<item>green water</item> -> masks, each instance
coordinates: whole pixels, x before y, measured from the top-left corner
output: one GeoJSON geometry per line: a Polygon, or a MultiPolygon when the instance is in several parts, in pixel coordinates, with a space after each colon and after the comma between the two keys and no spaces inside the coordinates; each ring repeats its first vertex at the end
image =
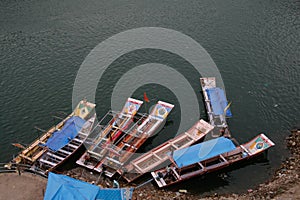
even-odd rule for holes
{"type": "MultiPolygon", "coordinates": [[[[300,4],[298,0],[282,1],[278,0],[272,1],[224,1],[220,0],[210,1],[143,1],[77,1],[2,1],[0,3],[0,121],[1,147],[0,162],[6,162],[19,151],[10,144],[14,142],[29,143],[39,134],[33,129],[35,125],[45,129],[54,123],[52,116],[57,111],[71,112],[72,94],[73,84],[80,65],[91,50],[99,43],[115,34],[130,29],[141,27],[162,27],[179,31],[191,37],[205,48],[218,66],[224,81],[228,99],[233,102],[231,108],[234,116],[229,122],[232,133],[240,142],[245,142],[261,132],[265,132],[277,145],[269,151],[269,161],[245,166],[228,173],[228,177],[224,180],[215,179],[202,181],[195,179],[181,186],[191,191],[200,193],[211,192],[238,192],[254,186],[269,178],[280,163],[288,155],[284,140],[292,126],[299,123],[300,83],[300,51],[299,47],[300,23],[299,18],[300,4]]],[[[176,55],[161,50],[145,49],[134,51],[122,56],[112,63],[99,82],[96,96],[97,112],[101,117],[110,107],[110,99],[114,84],[127,70],[139,65],[151,62],[162,63],[180,71],[189,81],[195,91],[200,91],[199,76],[188,62],[176,55]]],[[[152,104],[161,99],[175,104],[175,108],[172,112],[165,128],[159,135],[151,139],[143,149],[148,150],[175,135],[180,119],[180,106],[174,94],[167,88],[157,85],[144,85],[133,94],[135,98],[143,99],[143,92],[147,92],[152,104]]],[[[205,113],[202,96],[198,93],[201,116],[205,117],[205,113]]]]}

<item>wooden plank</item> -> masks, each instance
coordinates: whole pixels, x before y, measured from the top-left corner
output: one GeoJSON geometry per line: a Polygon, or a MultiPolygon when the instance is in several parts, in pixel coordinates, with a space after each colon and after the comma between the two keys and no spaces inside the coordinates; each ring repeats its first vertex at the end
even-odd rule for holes
{"type": "Polygon", "coordinates": [[[47,151],[48,150],[44,149],[41,151],[31,159],[34,161],[37,160],[41,155],[47,151]]]}
{"type": "Polygon", "coordinates": [[[60,160],[64,160],[65,158],[59,156],[51,153],[49,152],[46,154],[52,157],[56,158],[60,160]]]}
{"type": "Polygon", "coordinates": [[[43,159],[38,160],[43,163],[50,164],[48,165],[54,166],[58,163],[54,163],[43,159]]]}
{"type": "Polygon", "coordinates": [[[60,149],[59,148],[58,152],[61,152],[65,154],[70,155],[72,152],[67,151],[60,149]]]}
{"type": "Polygon", "coordinates": [[[65,146],[73,147],[72,148],[76,149],[80,146],[77,146],[69,143],[65,146]]]}
{"type": "Polygon", "coordinates": [[[174,167],[171,168],[171,169],[176,177],[178,178],[176,179],[181,179],[181,178],[177,172],[176,171],[174,167]]]}
{"type": "Polygon", "coordinates": [[[106,159],[115,163],[119,165],[123,165],[124,164],[112,158],[108,157],[106,157],[106,159]]]}
{"type": "Polygon", "coordinates": [[[223,161],[228,163],[228,162],[220,153],[220,157],[223,161]]]}
{"type": "Polygon", "coordinates": [[[101,155],[93,151],[89,151],[87,152],[98,157],[101,157],[101,155]]]}
{"type": "Polygon", "coordinates": [[[137,169],[138,169],[138,171],[142,172],[140,173],[144,173],[144,172],[139,166],[134,163],[131,164],[137,169]]]}
{"type": "Polygon", "coordinates": [[[77,139],[79,138],[74,138],[73,140],[80,143],[83,143],[83,140],[77,139]]]}
{"type": "Polygon", "coordinates": [[[200,161],[199,163],[198,161],[199,166],[203,169],[205,168],[200,161]]]}
{"type": "Polygon", "coordinates": [[[249,155],[252,155],[252,153],[251,153],[242,145],[239,146],[249,155]]]}

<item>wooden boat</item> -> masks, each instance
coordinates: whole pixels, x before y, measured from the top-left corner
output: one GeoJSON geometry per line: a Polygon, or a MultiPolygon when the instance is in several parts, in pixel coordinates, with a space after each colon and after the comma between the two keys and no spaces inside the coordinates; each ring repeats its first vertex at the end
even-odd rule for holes
{"type": "Polygon", "coordinates": [[[190,129],[184,132],[169,140],[155,148],[143,154],[135,159],[130,161],[125,167],[123,167],[117,171],[123,178],[129,182],[133,181],[144,174],[151,171],[156,168],[165,164],[165,166],[168,164],[164,163],[168,160],[168,154],[175,150],[187,147],[204,139],[206,135],[213,129],[213,126],[201,119],[194,124],[190,129]]]}
{"type": "MultiPolygon", "coordinates": [[[[64,137],[56,138],[52,141],[57,143],[57,140],[60,140],[67,137],[68,143],[62,147],[57,149],[52,150],[49,146],[47,150],[38,160],[38,161],[37,165],[42,169],[47,171],[52,171],[54,170],[62,164],[78,150],[83,144],[83,143],[86,139],[90,133],[95,123],[96,119],[96,114],[94,114],[94,116],[87,120],[83,125],[81,129],[73,139],[69,140],[68,135],[64,133],[64,137]]],[[[66,132],[71,129],[69,127],[63,132],[66,132]]],[[[54,136],[51,137],[54,138],[54,136]]]]}
{"type": "Polygon", "coordinates": [[[121,137],[116,141],[110,147],[106,147],[108,153],[103,156],[95,152],[88,152],[94,156],[99,156],[93,161],[97,160],[98,162],[96,166],[94,166],[93,170],[100,172],[104,171],[106,176],[111,177],[115,174],[117,170],[121,168],[141,145],[150,137],[155,134],[158,129],[162,126],[164,121],[172,109],[173,109],[174,105],[165,102],[159,101],[158,102],[147,118],[142,120],[135,123],[133,127],[121,137]]]}
{"type": "Polygon", "coordinates": [[[229,107],[230,107],[226,98],[226,95],[223,89],[216,86],[216,82],[215,77],[207,77],[205,78],[200,78],[200,81],[204,98],[206,108],[209,120],[209,123],[215,127],[213,134],[214,137],[218,137],[222,135],[225,135],[230,136],[230,131],[229,133],[228,125],[226,119],[228,117],[232,117],[232,114],[229,107]]]}
{"type": "Polygon", "coordinates": [[[155,181],[160,188],[166,187],[189,179],[193,177],[199,176],[215,171],[225,168],[235,163],[250,159],[261,154],[269,148],[275,145],[268,137],[263,134],[260,134],[250,141],[242,145],[236,146],[230,139],[223,137],[216,138],[196,145],[175,151],[168,156],[172,164],[165,168],[157,170],[151,173],[155,181]]]}
{"type": "Polygon", "coordinates": [[[92,169],[98,164],[100,158],[106,154],[108,148],[120,137],[129,129],[132,127],[134,117],[139,109],[143,102],[132,98],[128,98],[121,112],[120,113],[116,113],[112,111],[108,112],[100,121],[96,126],[96,127],[90,135],[85,144],[87,150],[76,163],[87,168],[92,169]]]}
{"type": "Polygon", "coordinates": [[[84,121],[90,119],[94,114],[94,112],[95,104],[85,101],[87,100],[83,100],[79,102],[79,103],[71,114],[70,114],[63,120],[58,124],[52,127],[43,135],[37,139],[31,144],[26,148],[19,153],[17,157],[12,160],[13,163],[20,163],[32,165],[36,163],[36,162],[42,155],[48,151],[48,149],[45,145],[51,136],[60,130],[64,129],[64,128],[67,123],[71,118],[75,118],[80,119],[84,121]]]}

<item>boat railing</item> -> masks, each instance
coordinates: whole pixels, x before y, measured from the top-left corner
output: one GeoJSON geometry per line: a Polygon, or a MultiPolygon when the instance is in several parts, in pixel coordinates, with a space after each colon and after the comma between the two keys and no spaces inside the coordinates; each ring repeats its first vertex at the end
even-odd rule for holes
{"type": "Polygon", "coordinates": [[[110,147],[114,149],[115,147],[116,146],[123,141],[124,138],[129,135],[134,136],[136,135],[137,130],[140,125],[138,125],[144,121],[144,119],[149,115],[145,113],[144,114],[140,114],[141,117],[127,130],[124,132],[123,136],[118,139],[115,143],[115,145],[113,145],[110,147]]]}

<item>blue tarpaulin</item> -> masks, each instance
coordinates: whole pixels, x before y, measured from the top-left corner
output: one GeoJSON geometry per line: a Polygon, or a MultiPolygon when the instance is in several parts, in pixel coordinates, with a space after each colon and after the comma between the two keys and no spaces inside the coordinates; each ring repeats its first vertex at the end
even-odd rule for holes
{"type": "Polygon", "coordinates": [[[49,172],[48,181],[45,195],[43,200],[130,200],[132,197],[133,188],[117,188],[101,189],[100,187],[81,181],[72,178],[64,175],[60,175],[49,172]]]}
{"type": "Polygon", "coordinates": [[[62,129],[53,133],[52,137],[49,138],[44,146],[46,146],[51,149],[51,150],[56,151],[63,147],[67,144],[69,143],[69,141],[75,138],[85,122],[85,120],[77,116],[73,116],[65,122],[65,124],[62,128],[62,129]]]}
{"type": "Polygon", "coordinates": [[[198,144],[182,149],[174,151],[172,156],[178,167],[183,167],[214,157],[220,154],[228,152],[234,150],[236,147],[233,142],[229,139],[224,137],[221,137],[214,139],[198,144]]]}
{"type": "MultiPolygon", "coordinates": [[[[220,88],[214,87],[216,88],[212,88],[206,89],[207,94],[212,106],[213,111],[215,115],[220,115],[224,114],[224,109],[227,107],[228,103],[225,94],[224,90],[220,88]]],[[[226,111],[226,116],[228,117],[232,117],[232,114],[229,108],[226,111]]]]}
{"type": "Polygon", "coordinates": [[[133,192],[133,188],[108,188],[104,189],[100,189],[96,197],[96,200],[130,200],[132,197],[133,192]]]}
{"type": "Polygon", "coordinates": [[[48,176],[48,181],[46,190],[44,198],[44,200],[92,200],[96,199],[96,197],[99,191],[99,187],[85,182],[74,179],[64,175],[60,175],[56,174],[50,172],[48,176]]]}

